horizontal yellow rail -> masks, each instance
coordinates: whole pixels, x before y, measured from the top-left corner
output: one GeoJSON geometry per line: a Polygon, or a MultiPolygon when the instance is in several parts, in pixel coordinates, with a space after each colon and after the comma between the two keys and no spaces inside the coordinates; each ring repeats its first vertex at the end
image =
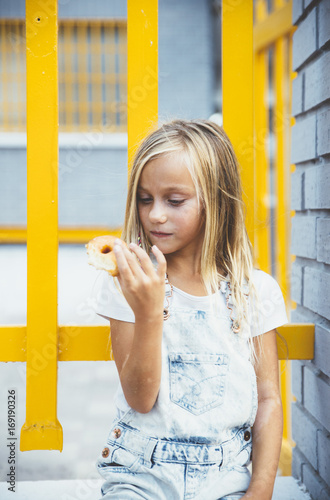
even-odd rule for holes
{"type": "Polygon", "coordinates": [[[314,357],[314,348],[315,328],[315,324],[289,324],[277,328],[278,333],[284,338],[282,340],[278,335],[277,339],[278,355],[279,360],[312,360],[314,357]]]}
{"type": "MultiPolygon", "coordinates": [[[[85,243],[97,236],[108,234],[115,236],[120,237],[122,230],[121,228],[97,227],[76,228],[72,227],[62,228],[64,227],[58,229],[58,235],[59,243],[66,244],[85,243]]],[[[0,229],[0,243],[13,244],[25,244],[27,240],[27,229],[24,227],[7,227],[2,226],[0,229]]]]}
{"type": "Polygon", "coordinates": [[[292,28],[292,0],[289,0],[284,6],[274,11],[263,20],[254,24],[253,35],[253,43],[255,51],[260,51],[273,43],[281,37],[291,32],[292,28]]]}
{"type": "MultiPolygon", "coordinates": [[[[109,326],[75,326],[59,326],[58,361],[106,361],[112,358],[111,351],[110,330],[109,326]]],[[[313,359],[314,355],[314,324],[290,324],[278,328],[279,335],[277,341],[279,356],[280,360],[291,359],[313,359]]],[[[0,362],[9,362],[26,361],[26,326],[0,326],[0,362]]],[[[41,353],[35,355],[32,365],[33,370],[39,370],[46,366],[48,353],[47,343],[45,343],[44,349],[41,353]]]]}

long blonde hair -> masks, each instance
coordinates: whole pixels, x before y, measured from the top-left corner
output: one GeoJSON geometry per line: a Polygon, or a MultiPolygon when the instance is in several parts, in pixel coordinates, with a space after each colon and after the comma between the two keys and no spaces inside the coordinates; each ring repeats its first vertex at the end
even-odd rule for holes
{"type": "Polygon", "coordinates": [[[244,283],[248,285],[252,282],[253,263],[252,248],[245,226],[245,206],[242,200],[242,188],[238,162],[231,143],[223,128],[211,121],[202,119],[186,120],[176,119],[165,123],[149,133],[137,149],[131,169],[128,191],[125,221],[122,237],[127,243],[132,241],[136,242],[140,233],[142,247],[149,253],[150,245],[139,219],[137,205],[137,189],[142,170],[149,161],[173,153],[182,153],[194,183],[199,201],[203,206],[205,214],[205,234],[202,247],[201,266],[201,276],[208,294],[215,293],[219,288],[220,280],[229,281],[238,322],[242,327],[247,317],[247,303],[243,287],[244,283]]]}

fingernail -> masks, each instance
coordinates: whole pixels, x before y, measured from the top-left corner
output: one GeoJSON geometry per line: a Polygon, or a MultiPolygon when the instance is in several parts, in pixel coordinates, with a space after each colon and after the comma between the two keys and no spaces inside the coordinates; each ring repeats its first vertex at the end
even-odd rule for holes
{"type": "Polygon", "coordinates": [[[120,245],[118,244],[114,244],[114,245],[113,249],[115,253],[117,253],[121,251],[122,249],[120,245]]]}
{"type": "Polygon", "coordinates": [[[121,246],[121,240],[118,238],[116,238],[114,242],[115,245],[121,246]]]}
{"type": "Polygon", "coordinates": [[[137,246],[136,244],[132,242],[132,243],[129,244],[129,248],[133,248],[137,246]]]}
{"type": "Polygon", "coordinates": [[[157,246],[155,245],[153,245],[153,248],[159,250],[157,246]]]}

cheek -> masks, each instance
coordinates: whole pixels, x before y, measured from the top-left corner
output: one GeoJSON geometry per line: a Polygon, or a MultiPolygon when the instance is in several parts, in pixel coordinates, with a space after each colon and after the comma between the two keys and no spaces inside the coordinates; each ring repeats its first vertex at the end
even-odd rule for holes
{"type": "Polygon", "coordinates": [[[184,233],[189,233],[199,226],[201,221],[201,214],[198,214],[198,211],[194,209],[188,208],[179,212],[181,213],[177,215],[176,220],[177,226],[181,226],[180,227],[184,233]]]}

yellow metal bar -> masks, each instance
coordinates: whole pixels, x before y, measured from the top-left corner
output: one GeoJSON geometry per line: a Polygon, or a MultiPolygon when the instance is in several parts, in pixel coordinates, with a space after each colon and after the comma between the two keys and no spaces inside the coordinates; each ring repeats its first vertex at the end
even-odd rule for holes
{"type": "Polygon", "coordinates": [[[269,46],[281,37],[290,33],[292,26],[292,0],[289,0],[284,6],[276,10],[263,20],[255,24],[254,29],[254,50],[259,51],[269,46]]]}
{"type": "Polygon", "coordinates": [[[243,199],[247,207],[246,227],[252,244],[254,243],[254,186],[255,182],[254,161],[254,135],[253,112],[253,0],[247,0],[233,4],[232,0],[223,0],[222,5],[222,72],[223,118],[224,128],[232,142],[240,164],[243,186],[243,199]]]}
{"type": "MultiPolygon", "coordinates": [[[[59,361],[104,361],[112,359],[111,352],[111,341],[109,337],[110,330],[109,326],[65,326],[59,326],[59,337],[58,341],[59,361]]],[[[279,359],[303,359],[308,360],[314,357],[314,324],[290,324],[278,328],[277,330],[284,340],[278,337],[277,340],[279,359]]],[[[26,326],[0,326],[0,362],[14,362],[26,360],[26,326]]],[[[37,369],[49,356],[48,344],[46,343],[40,355],[35,351],[33,358],[33,370],[37,369]]]]}
{"type": "MultiPolygon", "coordinates": [[[[58,238],[60,243],[65,244],[85,243],[94,237],[109,234],[118,237],[120,237],[122,231],[121,228],[95,227],[97,228],[58,228],[58,238]]],[[[25,244],[27,240],[27,232],[26,228],[14,227],[7,228],[3,227],[0,227],[0,244],[6,243],[7,244],[25,244]]]]}
{"type": "Polygon", "coordinates": [[[127,58],[128,70],[127,93],[128,100],[127,104],[128,118],[127,130],[128,134],[128,168],[130,169],[134,154],[140,142],[145,136],[158,122],[158,0],[127,0],[127,58]]]}
{"type": "MultiPolygon", "coordinates": [[[[283,292],[284,298],[287,304],[289,295],[288,290],[289,285],[288,278],[290,267],[289,259],[290,223],[290,210],[288,206],[289,193],[287,192],[288,178],[290,171],[288,157],[286,150],[287,146],[286,139],[288,132],[289,124],[288,95],[286,95],[286,80],[289,81],[290,77],[285,53],[287,48],[283,37],[276,41],[274,55],[274,83],[275,97],[274,120],[274,129],[276,140],[276,154],[275,158],[276,166],[276,224],[275,228],[276,234],[276,268],[277,280],[283,292]]],[[[292,401],[291,388],[291,365],[282,362],[280,367],[281,379],[281,392],[284,418],[283,435],[284,440],[291,440],[291,405],[292,401]]],[[[288,474],[292,471],[288,470],[288,474]]]]}
{"type": "Polygon", "coordinates": [[[255,185],[255,196],[256,200],[255,209],[255,240],[254,244],[255,262],[256,266],[269,274],[271,271],[271,258],[269,245],[270,241],[270,213],[268,156],[267,151],[268,136],[269,132],[267,95],[268,83],[268,55],[265,50],[255,55],[255,138],[256,172],[255,185]]]}
{"type": "Polygon", "coordinates": [[[305,324],[289,324],[277,328],[278,333],[284,338],[284,342],[281,338],[277,337],[278,356],[279,360],[312,360],[314,357],[314,339],[315,325],[307,323],[305,324]]]}
{"type": "Polygon", "coordinates": [[[110,335],[110,326],[75,326],[60,326],[59,345],[59,361],[92,361],[105,360],[103,361],[113,360],[110,335]]]}
{"type": "Polygon", "coordinates": [[[57,67],[57,0],[47,1],[47,10],[42,8],[39,0],[26,0],[27,115],[27,221],[28,225],[27,242],[27,359],[26,408],[26,419],[21,431],[20,447],[22,451],[36,449],[53,449],[62,450],[63,439],[61,426],[57,418],[57,264],[58,241],[57,224],[58,200],[58,90],[57,67]],[[41,356],[46,348],[48,354],[47,361],[36,370],[34,366],[35,356],[41,356]]]}

